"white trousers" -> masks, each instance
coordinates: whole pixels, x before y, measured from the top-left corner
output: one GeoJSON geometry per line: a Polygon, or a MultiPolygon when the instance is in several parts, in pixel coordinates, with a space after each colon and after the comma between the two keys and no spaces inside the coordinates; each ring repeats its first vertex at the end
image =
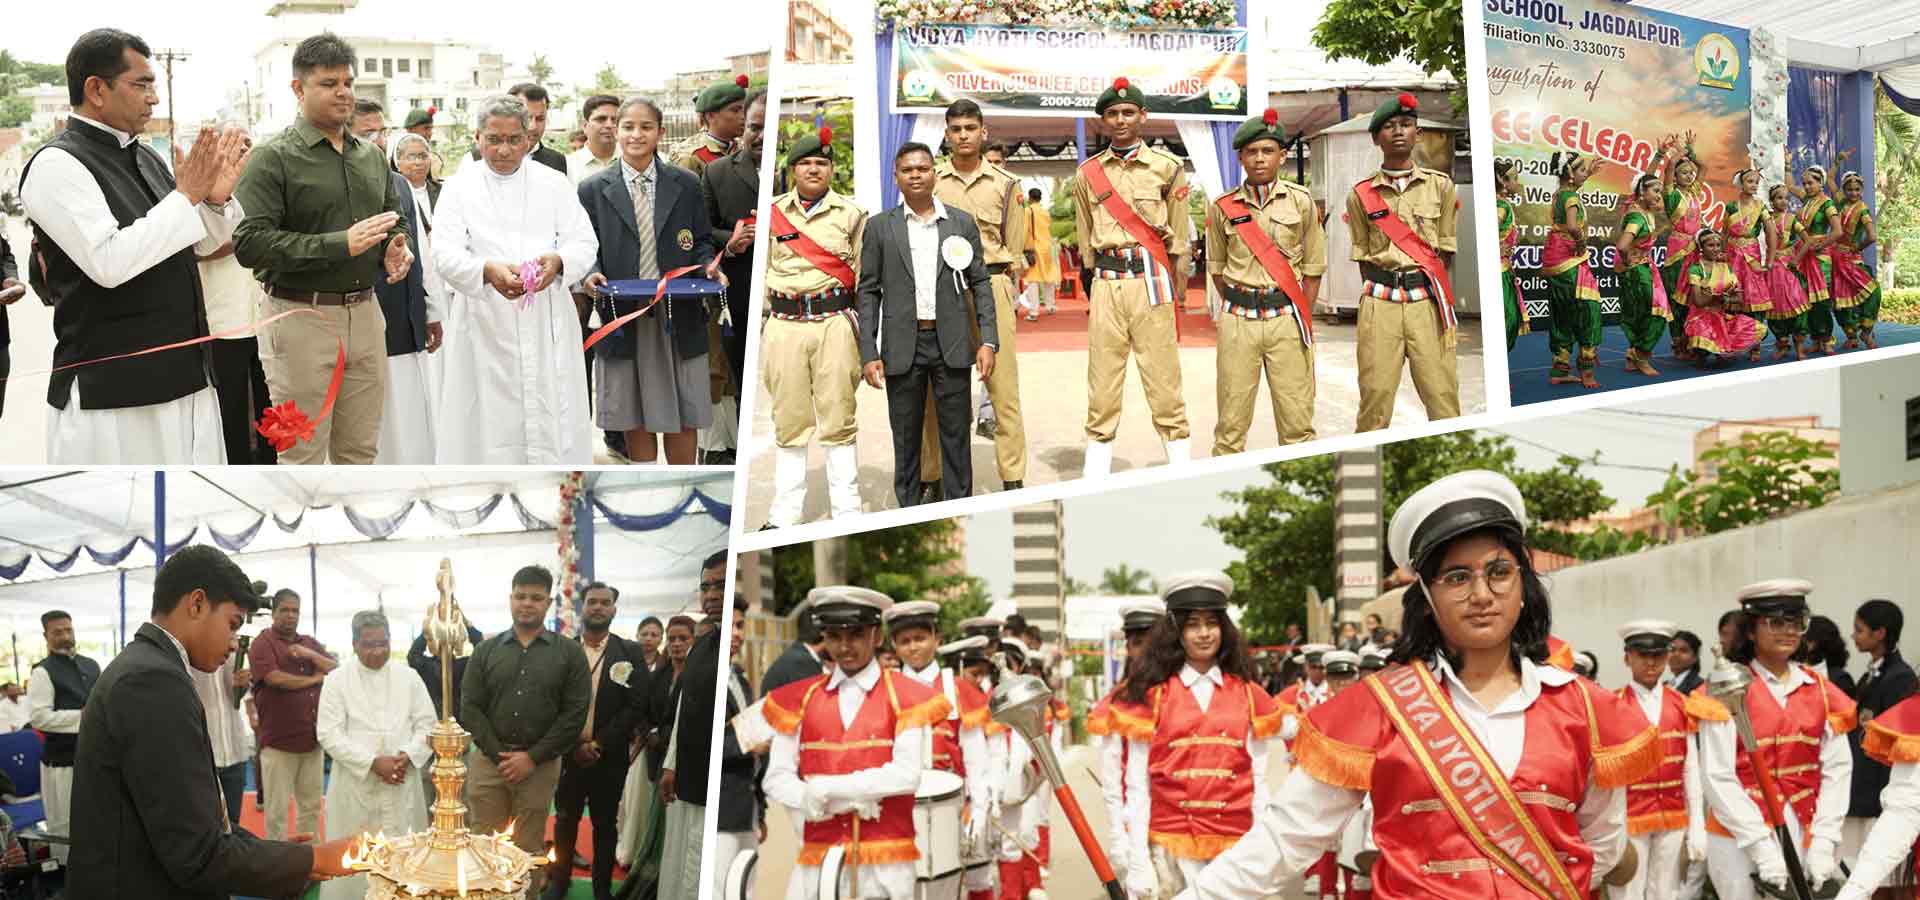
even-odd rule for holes
{"type": "MultiPolygon", "coordinates": [[[[857,867],[858,895],[851,900],[915,900],[916,880],[914,863],[877,864],[857,867]]],[[[795,865],[786,896],[788,900],[840,900],[832,897],[822,897],[819,891],[821,866],[795,865]]]]}
{"type": "Polygon", "coordinates": [[[1681,870],[1684,858],[1685,828],[1631,836],[1629,842],[1636,854],[1638,868],[1632,880],[1625,885],[1620,895],[1623,900],[1678,900],[1681,887],[1681,870]]]}
{"type": "Polygon", "coordinates": [[[166,403],[118,409],[81,409],[77,380],[71,388],[66,410],[50,407],[47,412],[46,459],[49,464],[134,465],[180,464],[221,465],[226,463],[224,438],[216,393],[211,386],[166,403]]]}
{"type": "MultiPolygon", "coordinates": [[[[70,836],[71,812],[71,798],[74,770],[71,766],[50,766],[42,764],[40,768],[42,797],[45,811],[44,829],[48,834],[63,837],[70,836]]],[[[51,854],[62,865],[66,864],[69,848],[66,843],[51,844],[51,854]]]]}
{"type": "Polygon", "coordinates": [[[713,900],[731,900],[722,896],[721,892],[725,884],[727,876],[736,858],[742,853],[759,849],[755,831],[749,830],[739,832],[717,831],[712,847],[712,860],[708,868],[712,887],[708,895],[713,900]]]}

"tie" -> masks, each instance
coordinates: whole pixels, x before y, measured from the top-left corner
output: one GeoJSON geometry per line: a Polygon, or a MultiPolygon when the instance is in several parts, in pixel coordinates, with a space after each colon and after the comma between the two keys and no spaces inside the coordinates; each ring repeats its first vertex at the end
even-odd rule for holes
{"type": "Polygon", "coordinates": [[[638,235],[638,270],[635,277],[642,279],[659,278],[660,270],[658,264],[653,209],[653,181],[643,172],[630,183],[630,191],[633,197],[636,228],[638,235]]]}

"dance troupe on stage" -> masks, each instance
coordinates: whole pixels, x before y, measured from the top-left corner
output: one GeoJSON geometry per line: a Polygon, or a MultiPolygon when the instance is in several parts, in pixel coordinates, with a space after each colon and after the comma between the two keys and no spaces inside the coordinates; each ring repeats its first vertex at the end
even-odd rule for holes
{"type": "MultiPolygon", "coordinates": [[[[1622,280],[1620,324],[1628,339],[1626,371],[1658,377],[1651,358],[1663,335],[1669,335],[1674,358],[1704,368],[1725,368],[1743,354],[1749,363],[1759,362],[1769,331],[1774,339],[1773,360],[1878,346],[1875,333],[1882,291],[1862,256],[1878,237],[1860,173],[1848,171],[1839,178],[1840,200],[1830,197],[1830,169],[1815,164],[1802,171],[1799,185],[1775,183],[1762,192],[1762,171],[1749,167],[1733,175],[1740,196],[1723,204],[1720,231],[1708,226],[1710,193],[1689,135],[1667,135],[1632,188],[1615,244],[1614,268],[1622,280]],[[1836,347],[1836,322],[1846,339],[1836,347]]],[[[1541,269],[1547,279],[1550,317],[1551,383],[1599,388],[1597,353],[1603,330],[1599,288],[1590,260],[1582,188],[1605,161],[1588,153],[1562,154],[1541,269]]],[[[1518,160],[1500,159],[1496,166],[1508,350],[1530,329],[1513,261],[1521,233],[1514,201],[1523,194],[1518,160]]]]}
{"type": "MultiPolygon", "coordinates": [[[[1741,589],[1739,635],[1706,682],[1686,696],[1660,681],[1677,625],[1647,618],[1618,628],[1632,683],[1614,692],[1572,672],[1572,648],[1552,636],[1549,594],[1530,562],[1523,497],[1503,475],[1475,470],[1442,478],[1417,492],[1396,512],[1387,534],[1392,555],[1418,576],[1403,596],[1402,637],[1382,656],[1309,645],[1309,679],[1271,697],[1252,677],[1249,647],[1226,614],[1234,583],[1217,572],[1172,578],[1159,600],[1123,609],[1128,660],[1123,678],[1086,716],[1103,763],[1097,768],[1110,829],[1101,847],[1064,790],[1062,807],[1110,895],[1143,900],[1256,900],[1306,875],[1320,897],[1585,897],[1678,898],[1708,875],[1720,900],[1827,897],[1860,900],[1910,880],[1908,854],[1920,830],[1920,698],[1901,702],[1864,726],[1865,753],[1893,767],[1881,817],[1843,837],[1853,760],[1846,736],[1856,728],[1856,704],[1815,669],[1791,662],[1807,623],[1809,582],[1774,578],[1741,589]],[[1270,753],[1286,753],[1292,768],[1276,786],[1266,779],[1270,753]],[[1838,864],[1843,841],[1860,846],[1851,875],[1838,864]]],[[[1045,897],[1047,791],[1035,789],[1035,757],[987,712],[996,682],[1018,673],[1023,656],[974,619],[967,639],[937,649],[954,667],[944,671],[933,661],[938,608],[852,587],[820,588],[807,601],[826,639],[832,671],[774,689],[740,733],[770,736],[767,799],[786,807],[803,841],[788,897],[943,898],[1038,900],[1045,897]],[[873,660],[885,623],[904,665],[897,673],[873,660]]],[[[1048,732],[1068,712],[1050,702],[1048,732]]]]}

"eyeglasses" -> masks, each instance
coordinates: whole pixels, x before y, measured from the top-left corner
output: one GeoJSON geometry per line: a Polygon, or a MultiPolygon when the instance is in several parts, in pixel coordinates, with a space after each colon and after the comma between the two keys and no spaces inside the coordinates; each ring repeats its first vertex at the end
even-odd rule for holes
{"type": "Polygon", "coordinates": [[[1768,615],[1759,619],[1770,631],[1799,634],[1806,631],[1808,624],[1808,619],[1802,615],[1768,615]]]}
{"type": "Polygon", "coordinates": [[[1478,572],[1466,567],[1459,567],[1443,571],[1435,580],[1437,592],[1447,598],[1456,599],[1470,593],[1475,580],[1484,579],[1490,593],[1501,597],[1511,591],[1517,582],[1519,574],[1519,566],[1511,560],[1499,559],[1487,565],[1483,570],[1478,572]]]}

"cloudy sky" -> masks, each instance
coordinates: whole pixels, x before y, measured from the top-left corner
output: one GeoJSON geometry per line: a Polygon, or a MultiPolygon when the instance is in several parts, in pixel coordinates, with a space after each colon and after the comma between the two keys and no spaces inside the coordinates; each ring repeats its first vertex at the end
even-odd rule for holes
{"type": "MultiPolygon", "coordinates": [[[[728,55],[768,48],[777,23],[748,12],[765,10],[764,0],[704,0],[698,3],[625,3],[559,6],[489,0],[360,0],[348,14],[334,19],[331,28],[345,35],[374,34],[410,39],[455,40],[484,44],[505,55],[509,72],[523,70],[535,54],[545,54],[560,83],[591,82],[595,73],[610,61],[630,84],[653,85],[678,72],[720,66],[728,55]]],[[[154,50],[183,50],[191,55],[174,69],[176,114],[183,122],[212,115],[221,107],[228,92],[253,76],[253,53],[267,41],[281,36],[285,25],[265,15],[270,0],[202,0],[192,3],[157,3],[128,0],[95,0],[78,15],[15,15],[0,34],[0,47],[25,60],[61,64],[75,37],[91,27],[117,27],[140,35],[154,50]]]]}

